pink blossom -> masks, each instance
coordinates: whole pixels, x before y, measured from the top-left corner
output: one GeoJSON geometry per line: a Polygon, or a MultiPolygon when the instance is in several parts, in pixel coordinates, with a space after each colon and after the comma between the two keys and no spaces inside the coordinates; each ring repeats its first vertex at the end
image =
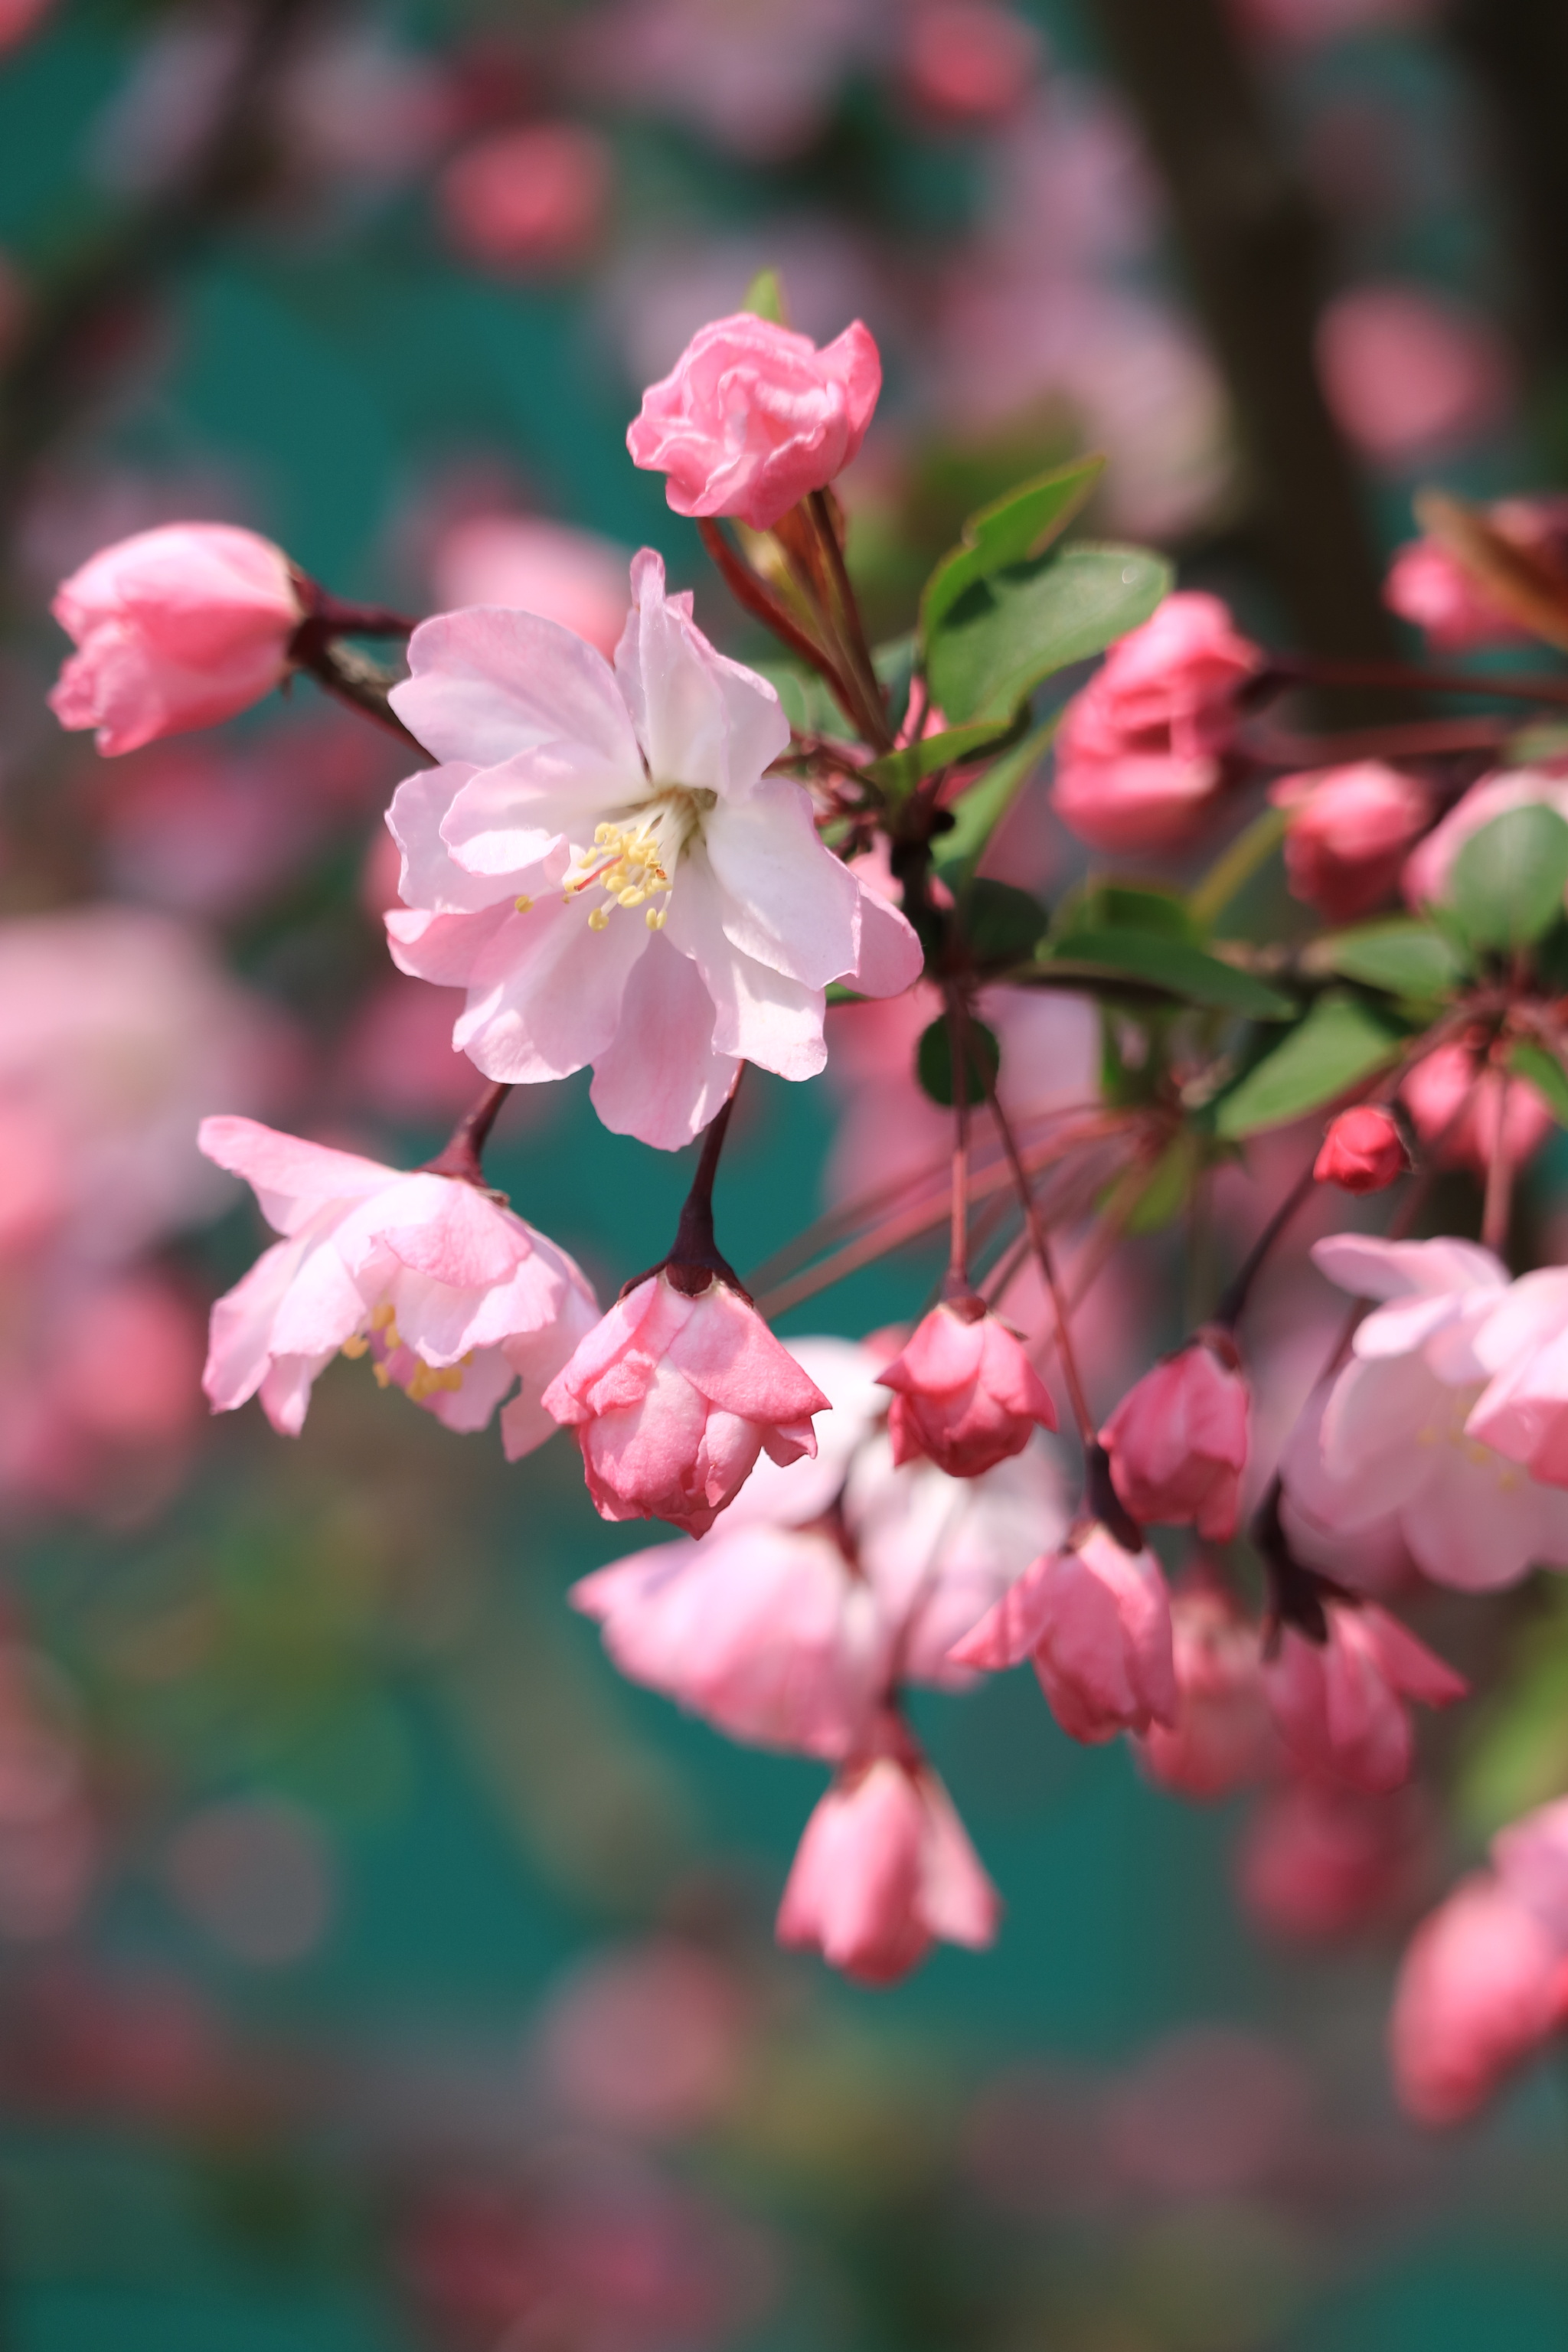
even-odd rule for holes
{"type": "Polygon", "coordinates": [[[590,15],[573,42],[574,60],[585,89],[600,102],[606,97],[643,111],[662,112],[689,124],[752,163],[797,154],[825,125],[845,72],[865,43],[867,0],[750,0],[739,9],[732,0],[612,0],[590,15]]]}
{"type": "Polygon", "coordinates": [[[634,605],[612,670],[591,646],[555,624],[524,613],[479,608],[426,622],[410,640],[411,677],[392,692],[400,717],[444,763],[401,785],[387,820],[404,853],[401,909],[386,918],[394,958],[405,971],[468,992],[454,1039],[489,1076],[532,1084],[594,1065],[593,1100],[605,1125],[667,1150],[683,1145],[717,1114],[742,1058],[795,1079],[823,1067],[825,987],[841,977],[868,995],[898,993],[920,971],[920,944],[899,911],[863,888],[819,839],[804,787],[763,772],[787,746],[789,730],[772,686],[715,651],[692,624],[689,595],[667,598],[660,559],[645,550],[632,565],[634,605]]]}
{"type": "Polygon", "coordinates": [[[466,147],[443,171],[438,184],[438,201],[447,234],[458,252],[489,268],[508,272],[552,272],[572,267],[586,257],[603,226],[612,191],[613,156],[605,140],[586,126],[570,122],[534,122],[490,133],[466,147]]]}
{"type": "Polygon", "coordinates": [[[1194,1524],[1205,1540],[1226,1541],[1236,1531],[1240,1483],[1247,1460],[1248,1389],[1233,1339],[1214,1326],[1185,1348],[1154,1366],[1122,1400],[1100,1436],[1110,1458],[1111,1475],[1118,1496],[1139,1522],[1194,1524]]]}
{"type": "Polygon", "coordinates": [[[1156,1722],[1173,1727],[1178,1719],[1169,1599],[1158,1564],[1147,1549],[1131,1555],[1097,1521],[1058,1549],[1037,1559],[951,1653],[956,1664],[994,1672],[1031,1658],[1052,1711],[1068,1735],[1086,1743],[1102,1743],[1122,1729],[1144,1733],[1156,1722]]]}
{"type": "Polygon", "coordinates": [[[565,1253],[477,1186],[428,1171],[407,1173],[235,1118],[204,1120],[199,1141],[209,1159],[250,1181],[268,1221],[284,1236],[214,1308],[205,1388],[215,1411],[232,1410],[258,1393],[273,1427],[291,1435],[302,1429],[313,1381],[336,1354],[371,1355],[379,1384],[395,1384],[454,1431],[482,1429],[521,1373],[523,1390],[503,1411],[501,1427],[509,1459],[531,1452],[553,1431],[540,1395],[598,1315],[588,1282],[565,1253]]]}
{"type": "Polygon", "coordinates": [[[1485,777],[1470,787],[1408,858],[1404,870],[1404,890],[1408,902],[1417,912],[1433,904],[1448,903],[1454,863],[1464,843],[1500,816],[1521,808],[1542,806],[1568,820],[1568,777],[1522,767],[1485,777]]]}
{"type": "Polygon", "coordinates": [[[1099,672],[1068,707],[1057,735],[1053,804],[1065,824],[1094,848],[1112,852],[1164,848],[1186,839],[1207,815],[1224,781],[1223,757],[1236,734],[1240,691],[1264,665],[1260,650],[1237,634],[1223,601],[1203,592],[1178,592],[1167,597],[1152,619],[1114,645],[1099,672]]]}
{"type": "Polygon", "coordinates": [[[1479,311],[1416,286],[1374,283],[1342,292],[1324,308],[1318,331],[1317,361],[1325,395],[1342,430],[1363,456],[1390,468],[1404,468],[1460,451],[1506,417],[1513,398],[1513,373],[1496,326],[1479,311]]]}
{"type": "Polygon", "coordinates": [[[936,1939],[980,1949],[995,1940],[1001,1901],[977,1858],[943,1785],[896,1726],[885,1732],[876,1750],[844,1766],[806,1824],[777,1914],[777,1937],[788,1948],[817,1948],[827,1962],[858,1981],[878,1986],[895,1982],[920,1963],[936,1939]]]}
{"type": "MultiPolygon", "coordinates": [[[[1532,631],[1495,598],[1487,585],[1439,541],[1423,538],[1398,550],[1384,585],[1384,602],[1399,615],[1423,630],[1433,651],[1461,651],[1488,646],[1507,646],[1531,642],[1532,631]]],[[[1507,499],[1485,509],[1486,521],[1504,540],[1568,583],[1568,502],[1560,498],[1507,499]]]]}
{"type": "Polygon", "coordinates": [[[1317,1641],[1288,1622],[1280,1629],[1277,1649],[1262,1666],[1266,1696],[1281,1735],[1305,1765],[1374,1794],[1398,1788],[1409,1778],[1414,1746],[1406,1699],[1438,1707],[1467,1696],[1468,1685],[1393,1617],[1374,1604],[1351,1604],[1329,1599],[1323,1605],[1327,1639],[1317,1641]]]}
{"type": "Polygon", "coordinates": [[[1341,1782],[1291,1776],[1263,1794],[1249,1818],[1237,1856],[1238,1889],[1247,1912],[1263,1929],[1294,1941],[1334,1941],[1399,1916],[1420,1898],[1434,1865],[1436,1839],[1431,1806],[1417,1785],[1373,1796],[1341,1782]]]}
{"type": "Polygon", "coordinates": [[[710,2125],[732,2107],[745,2091],[751,2003],[740,1971],[698,1943],[660,1936],[591,1953],[571,1968],[564,1982],[552,1990],[533,2031],[543,2075],[555,2100],[569,2116],[603,2129],[640,2138],[677,2137],[710,2125]]]}
{"type": "Polygon", "coordinates": [[[534,614],[573,630],[611,661],[626,625],[629,604],[626,555],[613,541],[589,531],[533,516],[485,511],[458,521],[444,532],[434,553],[433,574],[437,602],[441,610],[489,604],[534,614]]]}
{"type": "Polygon", "coordinates": [[[1476,1341],[1508,1289],[1505,1270],[1490,1253],[1458,1239],[1393,1243],[1343,1234],[1316,1244],[1311,1255],[1321,1270],[1350,1295],[1383,1301],[1357,1325],[1351,1358],[1288,1444],[1281,1467],[1286,1496],[1306,1520],[1342,1538],[1379,1530],[1392,1517],[1414,1561],[1435,1581],[1474,1591],[1513,1584],[1537,1561],[1568,1566],[1568,1499],[1467,1433],[1466,1423],[1490,1375],[1476,1341]]]}
{"type": "Polygon", "coordinates": [[[882,387],[877,344],[859,320],[820,351],[806,336],[743,311],[705,326],[694,337],[668,375],[645,391],[641,412],[627,432],[627,446],[637,467],[666,473],[668,503],[679,514],[698,517],[733,515],[757,530],[770,530],[802,499],[831,483],[858,455],[882,387]]]}
{"type": "Polygon", "coordinates": [[[996,126],[1016,112],[1039,71],[1044,47],[1037,28],[996,0],[916,0],[902,28],[901,80],[914,105],[939,123],[966,128],[996,126]]]}
{"type": "Polygon", "coordinates": [[[1383,1191],[1410,1168],[1409,1154],[1398,1124],[1391,1113],[1375,1105],[1357,1106],[1337,1115],[1329,1125],[1312,1171],[1316,1182],[1334,1185],[1355,1195],[1383,1191]]]}
{"type": "Polygon", "coordinates": [[[1562,1939],[1497,1876],[1479,1872],[1465,1879],[1417,1930],[1404,1958],[1390,2021],[1390,2052],[1400,2103],[1422,2122],[1436,2125],[1457,2122],[1481,2107],[1507,2075],[1568,2021],[1568,1960],[1562,1939]]]}
{"type": "Polygon", "coordinates": [[[1138,1739],[1138,1755],[1148,1775],[1161,1788],[1194,1799],[1212,1799],[1262,1779],[1275,1759],[1278,1745],[1262,1689],[1259,1627],[1243,1615],[1221,1586],[1204,1580],[1179,1587],[1171,1601],[1173,1656],[1177,1698],[1174,1720],[1167,1725],[1154,1720],[1138,1739]]]}
{"type": "Polygon", "coordinates": [[[1516,1171],[1531,1160],[1554,1130],[1557,1122],[1549,1104],[1528,1078],[1487,1066],[1473,1045],[1457,1040],[1422,1056],[1401,1084],[1400,1097],[1422,1142],[1440,1165],[1468,1167],[1484,1178],[1501,1139],[1516,1171]]]}
{"type": "Polygon", "coordinates": [[[1333,923],[1349,922],[1373,910],[1394,890],[1407,852],[1427,825],[1433,811],[1430,794],[1421,782],[1377,761],[1284,778],[1271,788],[1270,799],[1289,814],[1284,855],[1289,890],[1333,923]]]}
{"type": "Polygon", "coordinates": [[[634,1286],[584,1338],[544,1393],[545,1410],[577,1432],[590,1493],[600,1516],[614,1521],[657,1516],[700,1536],[738,1493],[763,1451],[779,1465],[816,1452],[811,1415],[829,1409],[829,1401],[767,1328],[742,1294],[717,1276],[691,1294],[662,1270],[634,1286]]]}
{"type": "Polygon", "coordinates": [[[1548,1266],[1517,1279],[1481,1327],[1475,1340],[1475,1356],[1491,1377],[1468,1417],[1466,1433],[1551,1486],[1568,1487],[1568,1270],[1548,1266]]]}
{"type": "Polygon", "coordinates": [[[889,1420],[895,1463],[901,1465],[922,1454],[953,1477],[974,1477],[1025,1448],[1036,1425],[1054,1429],[1057,1416],[1049,1395],[1016,1335],[973,1298],[938,1306],[926,1316],[900,1353],[879,1375],[880,1383],[895,1391],[889,1420]]]}
{"type": "Polygon", "coordinates": [[[289,668],[289,643],[303,614],[288,559],[279,549],[250,531],[222,524],[180,523],[145,531],[101,551],[62,583],[51,609],[79,649],[67,662],[48,700],[67,730],[96,729],[99,751],[120,755],[162,736],[215,724],[258,702],[281,682],[289,668]]]}

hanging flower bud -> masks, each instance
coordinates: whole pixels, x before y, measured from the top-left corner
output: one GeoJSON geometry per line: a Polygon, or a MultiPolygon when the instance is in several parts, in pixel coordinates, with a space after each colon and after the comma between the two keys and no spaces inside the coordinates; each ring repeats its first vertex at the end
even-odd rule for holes
{"type": "Polygon", "coordinates": [[[1117,1495],[1139,1523],[1193,1524],[1206,1540],[1224,1541],[1236,1533],[1240,1482],[1247,1459],[1248,1391],[1235,1341],[1224,1328],[1210,1325],[1183,1349],[1155,1365],[1123,1399],[1100,1433],[1117,1495]]]}
{"type": "Polygon", "coordinates": [[[1415,1699],[1436,1708],[1467,1696],[1468,1684],[1392,1616],[1376,1606],[1327,1600],[1321,1604],[1325,1637],[1318,1640],[1296,1622],[1282,1624],[1276,1654],[1265,1661],[1263,1675],[1268,1703],[1280,1733],[1303,1763],[1373,1793],[1397,1789],[1410,1777],[1414,1738],[1406,1700],[1415,1699]]]}
{"type": "Polygon", "coordinates": [[[66,663],[48,701],[61,725],[72,731],[96,728],[99,751],[112,755],[128,752],[161,737],[218,723],[259,700],[280,683],[289,668],[289,644],[304,614],[287,557],[279,548],[249,530],[219,524],[181,523],[145,531],[100,551],[60,585],[51,610],[79,649],[66,663]]]}
{"type": "Polygon", "coordinates": [[[1353,1194],[1370,1193],[1384,1189],[1410,1169],[1410,1159],[1398,1123],[1388,1110],[1366,1104],[1341,1112],[1331,1121],[1313,1169],[1315,1181],[1333,1184],[1353,1194]]]}
{"type": "Polygon", "coordinates": [[[1213,1799],[1261,1780],[1278,1759],[1278,1742],[1262,1689],[1259,1626],[1242,1613],[1222,1587],[1205,1578],[1182,1586],[1172,1597],[1173,1655],[1178,1706],[1173,1725],[1154,1723],[1139,1738],[1138,1751],[1147,1775],[1161,1788],[1193,1799],[1213,1799]]]}
{"type": "Polygon", "coordinates": [[[1334,923],[1349,922],[1372,911],[1394,892],[1407,854],[1433,819],[1432,795],[1423,782],[1381,761],[1369,761],[1343,767],[1283,778],[1271,788],[1270,800],[1289,813],[1284,854],[1288,884],[1292,894],[1334,923]]]}
{"type": "Polygon", "coordinates": [[[973,1295],[937,1306],[922,1319],[900,1356],[878,1376],[880,1383],[895,1391],[888,1421],[896,1465],[924,1454],[951,1476],[976,1477],[1025,1447],[1037,1424],[1052,1430],[1057,1424],[1052,1399],[1016,1336],[973,1295]]]}
{"type": "Polygon", "coordinates": [[[954,1664],[994,1672],[1031,1659],[1056,1719],[1071,1737],[1093,1745],[1125,1730],[1145,1733],[1156,1722],[1173,1727],[1178,1718],[1169,1598],[1158,1564],[1150,1551],[1129,1552],[1097,1521],[1090,1521],[1063,1549],[1037,1559],[950,1654],[954,1664]]]}

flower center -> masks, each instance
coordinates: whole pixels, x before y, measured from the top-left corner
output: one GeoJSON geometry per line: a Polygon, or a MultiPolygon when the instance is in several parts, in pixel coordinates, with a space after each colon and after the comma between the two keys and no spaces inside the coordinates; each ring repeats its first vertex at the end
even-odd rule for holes
{"type": "Polygon", "coordinates": [[[431,1367],[406,1347],[396,1327],[395,1307],[384,1300],[373,1310],[369,1318],[369,1337],[356,1335],[342,1342],[341,1353],[353,1360],[371,1355],[373,1374],[382,1390],[393,1384],[402,1387],[413,1402],[423,1403],[430,1394],[460,1391],[465,1370],[474,1361],[472,1349],[458,1364],[443,1369],[431,1367]]]}
{"type": "Polygon", "coordinates": [[[616,908],[644,907],[646,926],[652,931],[665,927],[676,871],[693,835],[700,832],[702,816],[716,804],[717,794],[707,789],[667,784],[622,819],[602,821],[595,828],[592,847],[572,845],[572,859],[563,884],[565,903],[595,887],[604,893],[587,915],[590,929],[604,930],[616,908]]]}

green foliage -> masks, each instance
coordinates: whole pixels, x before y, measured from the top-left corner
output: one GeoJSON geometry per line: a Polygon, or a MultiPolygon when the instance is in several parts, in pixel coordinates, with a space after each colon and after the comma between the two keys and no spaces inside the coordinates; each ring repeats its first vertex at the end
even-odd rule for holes
{"type": "Polygon", "coordinates": [[[952,829],[933,843],[932,870],[957,895],[967,887],[986,848],[1018,794],[1036,770],[1054,731],[1054,719],[1033,731],[1011,751],[998,759],[953,806],[952,829]]]}
{"type": "Polygon", "coordinates": [[[1119,975],[1156,988],[1184,1003],[1265,1022],[1289,1019],[1294,1009],[1291,1000],[1267,983],[1167,931],[1124,927],[1074,930],[1052,941],[1047,961],[1082,973],[1086,981],[1119,975]]]}
{"type": "Polygon", "coordinates": [[[1515,1076],[1529,1082],[1540,1093],[1560,1125],[1568,1127],[1568,1075],[1558,1057],[1531,1040],[1516,1041],[1509,1055],[1508,1067],[1515,1076]]]}
{"type": "Polygon", "coordinates": [[[1093,457],[1052,470],[1019,485],[967,519],[963,527],[961,545],[945,556],[931,573],[921,600],[921,638],[929,646],[949,613],[968,589],[1002,569],[1041,556],[1087,501],[1104,468],[1104,458],[1093,457]]]}
{"type": "MultiPolygon", "coordinates": [[[[955,1099],[951,1034],[944,1015],[932,1022],[920,1037],[915,1059],[918,1081],[929,1098],[944,1108],[952,1108],[955,1099]]],[[[967,1030],[968,1048],[964,1072],[966,1098],[972,1107],[984,1102],[985,1090],[973,1059],[978,1055],[994,1083],[1000,1067],[1000,1047],[994,1034],[985,1024],[971,1019],[967,1030]]]]}
{"type": "Polygon", "coordinates": [[[1334,992],[1321,997],[1302,1022],[1275,1048],[1253,1066],[1218,1104],[1216,1126],[1219,1136],[1236,1139],[1287,1122],[1321,1105],[1331,1101],[1394,1055],[1400,1043],[1399,1034],[1353,995],[1334,992]]]}
{"type": "Polygon", "coordinates": [[[1171,586],[1171,568],[1159,557],[1140,548],[1081,543],[1025,563],[1016,563],[973,582],[954,601],[928,642],[928,677],[933,698],[955,725],[988,719],[1005,725],[1023,700],[1048,676],[1096,653],[1150,617],[1171,586]]]}
{"type": "Polygon", "coordinates": [[[1301,961],[1309,971],[1337,974],[1393,995],[1421,1001],[1439,1000],[1450,995],[1465,976],[1465,964],[1453,942],[1431,923],[1407,919],[1392,919],[1327,936],[1314,942],[1301,961]]]}
{"type": "Polygon", "coordinates": [[[983,754],[988,747],[1000,744],[997,729],[994,722],[984,722],[925,738],[918,743],[887,754],[868,764],[865,773],[896,803],[907,796],[919,782],[938,770],[983,754]]]}
{"type": "Polygon", "coordinates": [[[1048,910],[1030,894],[1013,886],[982,877],[972,883],[964,904],[964,930],[973,956],[981,964],[1009,964],[1031,958],[1049,925],[1048,910]]]}
{"type": "Polygon", "coordinates": [[[1060,928],[1064,932],[1128,929],[1185,940],[1195,946],[1203,946],[1204,940],[1184,898],[1177,892],[1151,885],[1133,885],[1097,878],[1089,880],[1075,897],[1063,904],[1060,928]]]}
{"type": "Polygon", "coordinates": [[[846,721],[821,676],[802,665],[784,660],[761,660],[753,661],[751,667],[774,687],[789,725],[796,734],[824,733],[836,736],[843,733],[846,721]]]}
{"type": "Polygon", "coordinates": [[[1508,811],[1474,834],[1460,848],[1452,869],[1451,898],[1454,913],[1467,938],[1478,948],[1506,951],[1524,949],[1544,935],[1561,917],[1568,877],[1568,822],[1547,807],[1534,804],[1508,811]]]}
{"type": "Polygon", "coordinates": [[[1190,1198],[1193,1183],[1202,1163],[1201,1152],[1194,1136],[1185,1133],[1174,1137],[1153,1168],[1128,1221],[1127,1231],[1136,1235],[1161,1230],[1179,1215],[1190,1198]]]}

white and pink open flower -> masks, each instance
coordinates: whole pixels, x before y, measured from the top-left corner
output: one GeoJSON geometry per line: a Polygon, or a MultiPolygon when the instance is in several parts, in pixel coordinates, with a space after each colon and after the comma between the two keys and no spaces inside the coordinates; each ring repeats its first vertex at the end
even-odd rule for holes
{"type": "Polygon", "coordinates": [[[283,1237],[214,1308],[205,1389],[215,1410],[232,1410],[257,1394],[275,1429],[299,1434],[315,1380],[337,1354],[371,1357],[381,1385],[395,1384],[454,1431],[484,1428],[521,1375],[523,1387],[501,1414],[506,1454],[515,1460],[542,1443],[556,1425],[540,1402],[542,1391],[599,1316],[588,1281],[569,1256],[491,1195],[463,1181],[426,1171],[409,1173],[281,1133],[246,1118],[213,1117],[203,1123],[199,1141],[207,1157],[251,1182],[267,1219],[283,1237]]]}
{"type": "Polygon", "coordinates": [[[717,1114],[743,1060],[796,1080],[823,1068],[825,988],[841,979],[870,996],[899,993],[921,970],[920,944],[899,910],[863,887],[819,838],[805,788],[765,772],[788,746],[789,728],[772,686],[716,652],[692,623],[690,595],[667,596],[661,560],[646,549],[632,563],[633,607],[612,668],[596,651],[555,624],[523,613],[482,607],[437,617],[413,634],[408,680],[392,693],[399,716],[442,763],[401,785],[387,820],[404,855],[400,887],[406,907],[386,918],[394,958],[406,972],[468,992],[453,1039],[488,1076],[519,1084],[554,1080],[591,1064],[594,1104],[605,1126],[666,1150],[683,1146],[717,1114]]]}

